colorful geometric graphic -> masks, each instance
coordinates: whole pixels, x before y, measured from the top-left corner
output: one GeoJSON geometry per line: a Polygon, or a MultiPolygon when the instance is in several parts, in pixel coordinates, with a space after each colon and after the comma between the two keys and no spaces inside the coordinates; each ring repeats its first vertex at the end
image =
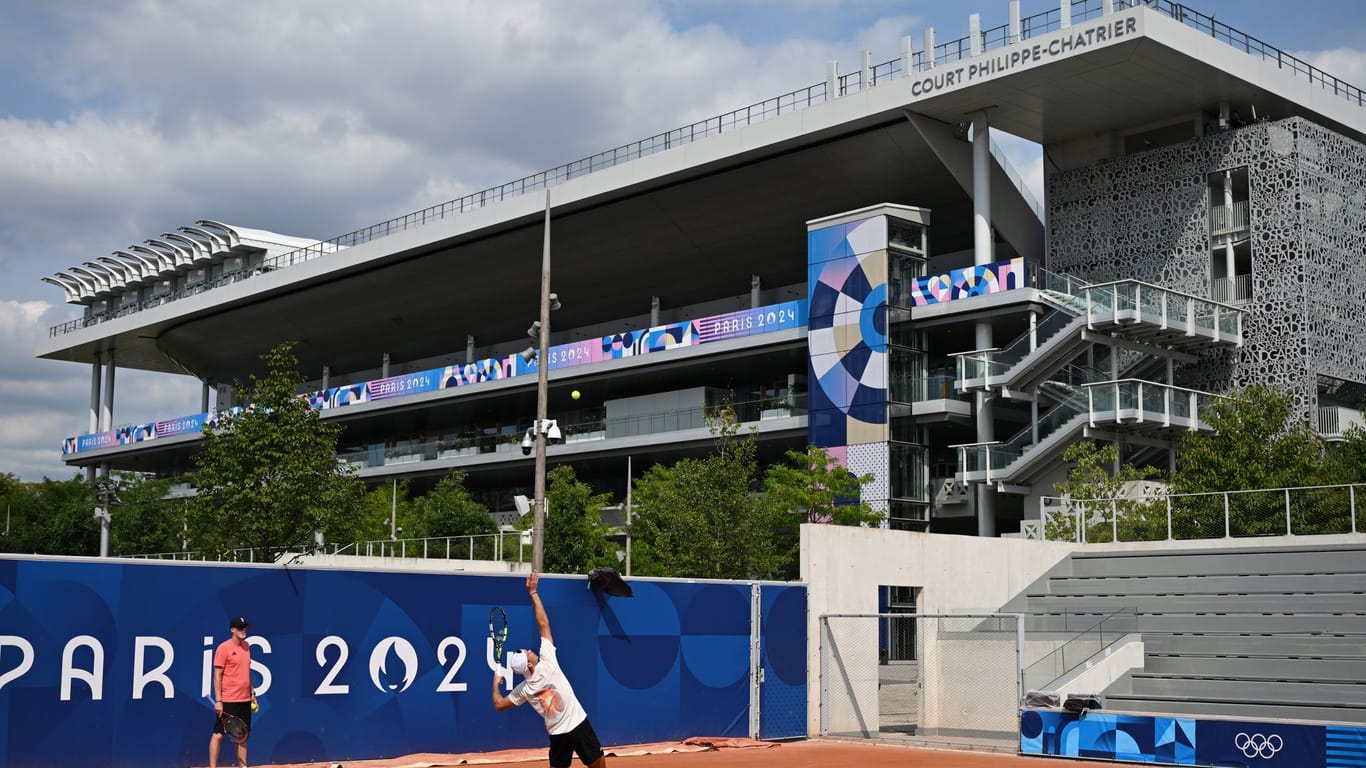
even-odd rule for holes
{"type": "MultiPolygon", "coordinates": [[[[557,345],[549,349],[551,370],[666,351],[730,339],[802,327],[806,322],[806,302],[793,301],[769,306],[743,310],[557,345]]],[[[479,384],[484,382],[538,373],[538,361],[527,362],[517,354],[344,385],[301,395],[315,410],[327,410],[394,398],[479,384]]],[[[207,412],[64,439],[63,455],[201,431],[206,423],[214,424],[218,412],[207,412]]]]}
{"type": "Polygon", "coordinates": [[[915,281],[912,291],[912,302],[914,306],[924,306],[958,299],[991,294],[1015,289],[1026,286],[1024,258],[1018,257],[1010,260],[1000,261],[985,265],[965,267],[948,272],[919,278],[915,281]]]}
{"type": "Polygon", "coordinates": [[[1112,760],[1138,763],[1207,766],[1265,766],[1269,768],[1359,768],[1366,765],[1366,728],[1289,722],[1183,718],[1091,712],[1084,715],[1058,710],[1025,709],[1020,714],[1020,751],[1025,754],[1112,760]]]}
{"type": "Polygon", "coordinates": [[[887,293],[886,216],[875,217],[814,230],[808,233],[808,320],[809,376],[811,380],[809,434],[812,443],[823,448],[885,441],[887,420],[887,293]]]}

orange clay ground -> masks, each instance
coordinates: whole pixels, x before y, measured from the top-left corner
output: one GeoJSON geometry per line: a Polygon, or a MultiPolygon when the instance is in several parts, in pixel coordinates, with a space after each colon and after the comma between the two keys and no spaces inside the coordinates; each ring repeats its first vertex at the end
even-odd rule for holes
{"type": "MultiPolygon", "coordinates": [[[[996,753],[933,749],[896,743],[813,740],[778,743],[723,738],[613,747],[607,750],[609,764],[615,768],[826,768],[830,766],[866,766],[870,768],[1041,768],[1077,768],[1077,761],[1020,756],[996,753]]],[[[514,765],[524,767],[547,763],[546,749],[536,749],[464,754],[414,754],[392,759],[295,764],[290,766],[259,766],[263,768],[330,768],[339,765],[349,768],[434,768],[438,766],[478,765],[483,766],[514,765]]]]}

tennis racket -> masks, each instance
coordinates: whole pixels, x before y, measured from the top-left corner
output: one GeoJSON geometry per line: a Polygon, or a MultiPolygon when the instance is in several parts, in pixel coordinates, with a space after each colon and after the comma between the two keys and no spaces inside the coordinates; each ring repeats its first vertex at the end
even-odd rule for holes
{"type": "Polygon", "coordinates": [[[491,610],[489,616],[489,633],[493,643],[493,655],[495,664],[501,664],[505,645],[508,635],[508,629],[506,615],[500,607],[495,606],[491,610]]]}
{"type": "Polygon", "coordinates": [[[220,712],[219,717],[222,725],[223,732],[239,744],[245,741],[248,736],[248,729],[246,724],[241,718],[226,712],[220,712]]]}

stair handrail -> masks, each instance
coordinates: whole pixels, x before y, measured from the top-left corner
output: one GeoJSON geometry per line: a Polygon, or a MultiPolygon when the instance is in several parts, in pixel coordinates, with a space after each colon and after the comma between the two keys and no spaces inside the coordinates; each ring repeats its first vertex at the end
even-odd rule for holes
{"type": "Polygon", "coordinates": [[[1027,666],[1024,672],[1024,681],[1026,690],[1044,689],[1078,668],[1114,642],[1137,629],[1136,607],[1123,607],[1101,618],[1092,625],[1073,636],[1044,656],[1027,666]],[[1096,643],[1095,649],[1086,654],[1089,647],[1081,644],[1088,640],[1096,643]],[[1127,627],[1123,621],[1126,617],[1130,620],[1127,627]],[[1045,673],[1050,674],[1046,679],[1040,676],[1045,673]],[[1107,632],[1110,639],[1106,642],[1107,632]]]}

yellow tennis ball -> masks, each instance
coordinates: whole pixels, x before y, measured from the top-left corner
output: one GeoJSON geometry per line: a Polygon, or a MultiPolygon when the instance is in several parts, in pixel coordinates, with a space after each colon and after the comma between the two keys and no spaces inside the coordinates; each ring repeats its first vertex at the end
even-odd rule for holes
{"type": "Polygon", "coordinates": [[[578,390],[573,390],[571,393],[571,398],[575,400],[580,399],[581,395],[578,390]]]}
{"type": "Polygon", "coordinates": [[[251,701],[251,711],[254,713],[259,711],[259,704],[255,701],[251,701]]]}

